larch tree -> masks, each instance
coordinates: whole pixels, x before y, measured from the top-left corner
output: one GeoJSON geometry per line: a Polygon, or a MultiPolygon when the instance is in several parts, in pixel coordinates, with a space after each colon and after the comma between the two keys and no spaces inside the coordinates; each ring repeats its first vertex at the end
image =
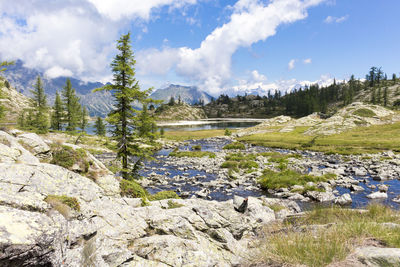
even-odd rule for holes
{"type": "Polygon", "coordinates": [[[80,123],[80,127],[83,133],[84,131],[85,133],[85,130],[88,124],[88,111],[86,107],[82,106],[81,115],[80,123]]]}
{"type": "Polygon", "coordinates": [[[34,129],[35,128],[38,132],[42,133],[46,133],[48,130],[48,113],[47,98],[44,90],[43,83],[40,77],[41,76],[38,76],[35,83],[34,88],[31,92],[33,96],[32,98],[33,108],[34,119],[31,123],[34,129]]]}
{"type": "Polygon", "coordinates": [[[106,132],[106,128],[101,117],[97,117],[95,124],[95,131],[96,135],[101,136],[105,136],[106,132]]]}
{"type": "Polygon", "coordinates": [[[130,33],[121,36],[117,43],[117,48],[118,52],[111,64],[113,75],[113,82],[101,88],[94,90],[108,90],[113,91],[113,96],[115,100],[115,109],[108,114],[107,120],[112,128],[112,136],[118,142],[117,149],[117,156],[122,160],[122,175],[124,179],[130,179],[135,178],[136,171],[141,164],[141,160],[148,156],[148,151],[140,146],[145,140],[139,139],[137,125],[138,121],[137,116],[141,113],[133,107],[134,102],[144,103],[149,96],[150,90],[141,91],[138,81],[135,78],[135,70],[134,66],[136,62],[134,56],[130,43],[130,33]],[[130,160],[134,161],[131,165],[130,160]]]}
{"type": "Polygon", "coordinates": [[[54,104],[53,111],[51,119],[51,128],[54,130],[62,130],[63,111],[63,107],[62,103],[61,98],[58,92],[56,92],[56,96],[54,104]]]}
{"type": "Polygon", "coordinates": [[[64,87],[62,92],[64,108],[65,112],[65,116],[64,120],[67,125],[66,126],[66,130],[69,131],[74,131],[78,125],[80,120],[80,115],[81,107],[79,103],[79,99],[76,95],[75,89],[72,88],[71,80],[67,78],[65,87],[64,87]]]}

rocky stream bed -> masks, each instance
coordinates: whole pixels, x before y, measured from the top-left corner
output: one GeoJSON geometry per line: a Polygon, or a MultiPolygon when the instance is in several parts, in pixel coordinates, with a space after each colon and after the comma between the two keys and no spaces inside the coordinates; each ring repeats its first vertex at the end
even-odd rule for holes
{"type": "Polygon", "coordinates": [[[210,151],[216,154],[215,158],[170,157],[169,153],[174,149],[171,147],[162,149],[155,154],[155,160],[146,163],[140,174],[145,178],[140,182],[149,192],[153,193],[163,190],[174,190],[183,198],[199,198],[222,201],[232,199],[236,194],[243,197],[252,196],[256,197],[263,196],[284,198],[297,201],[302,207],[309,207],[310,203],[321,202],[330,203],[334,202],[356,208],[364,207],[371,202],[380,202],[397,209],[400,209],[400,156],[390,151],[377,154],[369,154],[349,156],[333,155],[327,155],[318,152],[304,151],[294,151],[278,149],[273,149],[257,146],[246,146],[246,150],[224,150],[224,146],[232,142],[232,138],[224,137],[188,141],[184,143],[177,144],[178,149],[182,151],[191,151],[193,146],[200,145],[203,151],[210,151]],[[317,188],[321,188],[326,192],[307,192],[303,194],[289,192],[291,188],[263,191],[257,183],[257,178],[261,175],[264,168],[270,168],[271,164],[266,157],[259,156],[256,160],[260,168],[251,173],[238,175],[236,179],[229,179],[227,170],[220,167],[225,160],[225,156],[234,152],[248,155],[266,152],[278,152],[284,155],[291,154],[300,154],[301,158],[289,158],[289,168],[296,170],[301,173],[319,176],[328,173],[333,173],[337,175],[337,179],[317,184],[317,188]]]}

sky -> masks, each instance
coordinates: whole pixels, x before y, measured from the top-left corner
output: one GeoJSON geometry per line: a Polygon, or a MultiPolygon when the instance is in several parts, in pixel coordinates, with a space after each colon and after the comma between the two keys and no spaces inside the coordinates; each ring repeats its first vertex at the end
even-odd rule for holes
{"type": "Polygon", "coordinates": [[[347,80],[351,74],[363,79],[371,66],[381,67],[389,76],[400,71],[399,35],[400,15],[400,1],[394,0],[180,0],[0,0],[0,59],[5,60],[22,59],[25,66],[43,71],[47,77],[69,76],[88,81],[109,82],[112,77],[110,63],[117,52],[115,46],[121,34],[131,32],[132,46],[136,61],[136,77],[144,90],[149,87],[162,88],[169,84],[194,85],[215,96],[225,92],[231,95],[255,92],[266,94],[270,89],[285,92],[296,86],[310,83],[329,84],[334,80],[347,80]]]}

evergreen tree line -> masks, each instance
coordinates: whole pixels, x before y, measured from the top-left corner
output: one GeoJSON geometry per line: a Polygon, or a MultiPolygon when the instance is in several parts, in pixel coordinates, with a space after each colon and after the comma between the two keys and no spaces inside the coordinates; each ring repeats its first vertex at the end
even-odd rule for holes
{"type": "Polygon", "coordinates": [[[372,67],[371,68],[364,81],[356,79],[353,74],[348,82],[337,83],[335,79],[331,85],[320,87],[317,83],[303,88],[295,89],[283,96],[277,90],[274,95],[270,92],[265,96],[238,96],[231,98],[227,95],[221,95],[206,106],[210,106],[214,108],[218,108],[218,106],[224,105],[228,108],[228,112],[240,113],[240,107],[247,106],[248,109],[255,108],[250,106],[252,101],[259,100],[260,104],[265,115],[273,113],[275,115],[283,114],[296,117],[300,117],[308,115],[315,112],[319,112],[325,114],[329,112],[329,105],[334,104],[338,104],[344,106],[354,102],[354,97],[362,91],[369,93],[371,97],[370,103],[388,106],[388,86],[395,84],[398,80],[396,74],[392,74],[392,79],[388,80],[387,75],[382,70],[382,68],[372,67]]]}
{"type": "Polygon", "coordinates": [[[30,107],[22,111],[18,119],[18,124],[20,128],[36,131],[40,133],[47,133],[49,128],[60,131],[66,130],[67,131],[75,131],[78,126],[84,132],[88,125],[88,112],[86,108],[79,103],[79,98],[76,94],[75,90],[72,86],[70,79],[67,79],[65,86],[61,89],[61,94],[57,91],[53,108],[51,109],[47,102],[47,99],[43,85],[42,79],[38,76],[34,85],[34,87],[31,91],[32,95],[30,107]]]}

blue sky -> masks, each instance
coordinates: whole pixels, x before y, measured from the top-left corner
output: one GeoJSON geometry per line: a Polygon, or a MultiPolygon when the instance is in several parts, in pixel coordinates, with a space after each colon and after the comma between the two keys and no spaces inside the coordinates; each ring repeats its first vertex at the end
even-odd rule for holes
{"type": "Polygon", "coordinates": [[[256,91],[264,94],[269,90],[285,91],[296,85],[314,82],[329,84],[335,78],[339,80],[346,79],[352,74],[363,79],[370,66],[379,66],[390,75],[400,72],[400,59],[399,50],[400,36],[398,28],[400,20],[398,13],[400,1],[396,0],[241,0],[236,1],[216,0],[72,0],[48,2],[44,0],[30,1],[1,0],[0,8],[0,57],[4,59],[22,59],[28,67],[38,68],[51,77],[72,76],[86,80],[97,80],[106,81],[110,79],[109,63],[115,53],[115,41],[120,34],[131,30],[133,47],[137,61],[137,77],[143,87],[165,87],[168,83],[196,85],[214,95],[226,92],[232,94],[256,91]]]}

